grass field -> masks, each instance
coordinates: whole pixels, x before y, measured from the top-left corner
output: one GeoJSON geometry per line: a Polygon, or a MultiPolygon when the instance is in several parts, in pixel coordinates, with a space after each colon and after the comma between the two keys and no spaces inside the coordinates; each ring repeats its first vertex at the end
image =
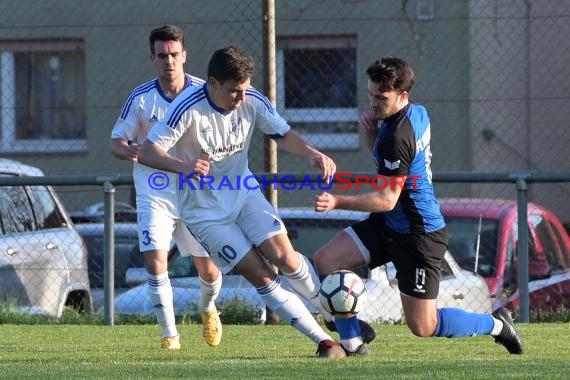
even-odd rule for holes
{"type": "Polygon", "coordinates": [[[338,360],[326,360],[313,357],[317,346],[288,326],[248,326],[226,325],[221,346],[212,349],[204,343],[201,336],[201,324],[179,325],[183,347],[179,352],[169,352],[159,349],[159,328],[154,325],[83,326],[79,325],[0,325],[0,379],[168,379],[177,378],[200,379],[371,379],[379,378],[388,379],[570,379],[570,324],[519,324],[526,348],[525,355],[510,355],[490,337],[451,339],[440,338],[422,339],[413,337],[404,325],[375,325],[378,337],[370,346],[372,355],[338,360]]]}

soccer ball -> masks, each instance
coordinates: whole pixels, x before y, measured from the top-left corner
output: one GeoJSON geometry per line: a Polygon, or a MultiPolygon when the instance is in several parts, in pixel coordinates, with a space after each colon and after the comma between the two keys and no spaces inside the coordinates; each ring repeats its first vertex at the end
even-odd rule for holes
{"type": "Polygon", "coordinates": [[[361,311],[366,301],[366,289],[363,281],[360,276],[349,270],[338,270],[325,277],[321,284],[319,295],[320,301],[325,310],[333,314],[346,314],[350,313],[355,314],[361,311]]]}

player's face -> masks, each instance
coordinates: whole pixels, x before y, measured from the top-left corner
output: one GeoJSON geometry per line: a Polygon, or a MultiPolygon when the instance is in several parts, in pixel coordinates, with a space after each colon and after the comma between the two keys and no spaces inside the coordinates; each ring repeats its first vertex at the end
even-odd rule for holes
{"type": "Polygon", "coordinates": [[[214,78],[209,78],[208,85],[209,94],[215,105],[220,108],[226,111],[231,111],[237,109],[243,101],[245,96],[245,92],[250,86],[251,81],[248,78],[245,82],[238,83],[232,80],[227,80],[222,84],[214,78]]]}
{"type": "Polygon", "coordinates": [[[154,46],[155,53],[150,57],[155,66],[159,79],[166,81],[173,81],[184,75],[184,65],[186,61],[186,53],[180,41],[155,41],[154,46]]]}
{"type": "Polygon", "coordinates": [[[388,118],[396,113],[408,104],[408,93],[405,91],[401,92],[393,90],[386,92],[381,91],[378,84],[369,80],[368,83],[368,91],[371,109],[375,117],[379,119],[384,119],[388,118]]]}

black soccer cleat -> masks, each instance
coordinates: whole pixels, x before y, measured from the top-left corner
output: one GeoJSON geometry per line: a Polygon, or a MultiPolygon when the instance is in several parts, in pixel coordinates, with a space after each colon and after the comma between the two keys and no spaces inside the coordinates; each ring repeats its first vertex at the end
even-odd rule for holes
{"type": "Polygon", "coordinates": [[[523,354],[523,349],[522,342],[517,331],[516,330],[512,319],[509,311],[505,308],[499,308],[492,313],[493,317],[502,321],[503,323],[503,327],[499,335],[494,337],[495,338],[495,342],[502,345],[508,350],[510,354],[523,354]]]}
{"type": "MultiPolygon", "coordinates": [[[[359,324],[361,331],[361,335],[364,343],[368,344],[376,338],[376,334],[373,328],[366,322],[362,320],[358,319],[359,324]]],[[[330,321],[325,320],[324,323],[328,330],[332,332],[338,332],[334,320],[330,321]]]]}
{"type": "Polygon", "coordinates": [[[333,359],[344,358],[347,356],[345,351],[341,344],[335,341],[328,339],[319,342],[317,350],[316,355],[321,358],[326,358],[333,359]]]}

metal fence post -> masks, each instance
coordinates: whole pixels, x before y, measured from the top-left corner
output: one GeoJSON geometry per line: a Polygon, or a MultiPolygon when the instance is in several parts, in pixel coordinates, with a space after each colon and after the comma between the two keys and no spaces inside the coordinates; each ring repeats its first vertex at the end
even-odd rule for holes
{"type": "MultiPolygon", "coordinates": [[[[276,85],[276,55],[275,0],[263,0],[263,37],[264,59],[263,63],[264,71],[264,88],[265,94],[274,106],[277,104],[276,85]]],[[[264,167],[266,172],[273,173],[277,173],[278,169],[277,160],[277,146],[274,140],[264,135],[264,167]]],[[[265,190],[265,197],[276,209],[278,206],[278,191],[272,186],[268,186],[265,190]]],[[[266,307],[266,324],[273,324],[277,323],[279,319],[277,315],[274,311],[266,307]]],[[[272,264],[272,266],[276,274],[279,268],[272,264]]]]}
{"type": "Polygon", "coordinates": [[[518,283],[520,304],[519,309],[520,314],[519,321],[524,323],[528,323],[530,319],[529,312],[529,276],[528,269],[529,265],[528,248],[528,235],[527,208],[528,196],[527,192],[528,188],[526,178],[522,176],[518,176],[516,183],[517,190],[518,238],[518,283]]]}
{"type": "Polygon", "coordinates": [[[112,182],[108,181],[104,181],[104,205],[105,209],[104,226],[104,312],[105,324],[110,326],[114,325],[114,260],[115,256],[114,247],[114,229],[115,217],[114,206],[115,188],[112,182]]]}

